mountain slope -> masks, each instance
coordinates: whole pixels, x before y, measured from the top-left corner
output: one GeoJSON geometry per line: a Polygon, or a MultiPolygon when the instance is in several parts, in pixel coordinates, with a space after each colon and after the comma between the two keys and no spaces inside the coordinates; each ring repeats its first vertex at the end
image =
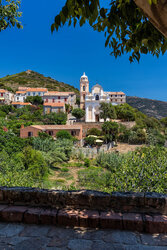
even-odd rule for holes
{"type": "Polygon", "coordinates": [[[164,117],[167,117],[167,102],[166,102],[155,100],[145,98],[133,97],[127,96],[127,103],[133,107],[136,108],[145,114],[151,117],[156,117],[154,118],[160,119],[164,117]]]}
{"type": "Polygon", "coordinates": [[[68,84],[63,83],[53,79],[50,77],[46,77],[41,74],[38,73],[30,70],[23,72],[13,75],[9,75],[0,79],[0,88],[10,89],[10,88],[14,91],[16,91],[17,90],[19,86],[36,87],[45,87],[49,89],[47,90],[60,91],[64,92],[67,91],[73,91],[77,94],[79,94],[79,90],[76,88],[68,84]]]}

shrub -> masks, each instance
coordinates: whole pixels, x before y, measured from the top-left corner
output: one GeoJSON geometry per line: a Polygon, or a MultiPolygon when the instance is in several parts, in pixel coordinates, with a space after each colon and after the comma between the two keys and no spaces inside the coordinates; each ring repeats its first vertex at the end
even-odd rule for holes
{"type": "Polygon", "coordinates": [[[104,123],[102,126],[102,131],[104,135],[106,142],[109,143],[116,140],[118,135],[119,130],[119,126],[116,122],[112,122],[109,121],[105,122],[104,123]]]}
{"type": "Polygon", "coordinates": [[[58,132],[57,133],[56,135],[57,139],[61,139],[59,140],[64,139],[72,140],[73,138],[71,134],[67,131],[66,130],[62,130],[58,132]]]}
{"type": "Polygon", "coordinates": [[[65,167],[63,167],[62,169],[61,167],[61,172],[69,172],[69,169],[65,167]]]}
{"type": "Polygon", "coordinates": [[[79,120],[85,116],[85,111],[79,108],[75,108],[77,109],[73,109],[72,114],[75,118],[76,117],[77,120],[79,120]]]}
{"type": "Polygon", "coordinates": [[[87,157],[84,161],[84,166],[86,167],[90,167],[90,161],[87,157]]]}
{"type": "Polygon", "coordinates": [[[99,170],[95,169],[89,168],[84,171],[79,171],[79,181],[81,182],[81,186],[83,186],[90,189],[95,188],[96,190],[100,190],[110,192],[116,191],[121,192],[125,191],[142,192],[152,192],[167,193],[167,150],[163,147],[144,147],[132,152],[130,152],[124,155],[105,154],[101,155],[101,159],[97,158],[97,162],[99,166],[99,170]],[[101,166],[107,167],[108,170],[102,171],[101,166]]]}
{"type": "Polygon", "coordinates": [[[102,135],[102,131],[96,128],[92,128],[88,130],[87,135],[93,135],[98,136],[102,135]]]}
{"type": "Polygon", "coordinates": [[[6,117],[6,113],[0,110],[0,117],[5,118],[6,117]]]}
{"type": "Polygon", "coordinates": [[[96,139],[98,139],[92,136],[88,136],[90,137],[86,137],[85,140],[85,144],[91,146],[95,146],[96,144],[96,139]]]}
{"type": "Polygon", "coordinates": [[[65,125],[67,120],[67,114],[63,112],[59,112],[61,113],[51,113],[44,116],[44,123],[47,124],[54,124],[61,125],[65,125]]]}

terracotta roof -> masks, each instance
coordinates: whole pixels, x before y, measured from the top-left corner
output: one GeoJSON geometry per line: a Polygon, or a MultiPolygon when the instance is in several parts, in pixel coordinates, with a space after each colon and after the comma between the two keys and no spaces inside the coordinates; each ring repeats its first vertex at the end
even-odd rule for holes
{"type": "Polygon", "coordinates": [[[59,107],[64,107],[66,105],[63,103],[44,103],[44,106],[59,107]]]}
{"type": "Polygon", "coordinates": [[[27,87],[26,92],[47,92],[48,91],[47,88],[28,88],[27,87]]]}
{"type": "Polygon", "coordinates": [[[23,105],[21,106],[33,105],[31,103],[17,102],[12,102],[12,105],[23,105]]]}
{"type": "Polygon", "coordinates": [[[30,87],[18,87],[18,90],[21,91],[25,91],[30,87]]]}
{"type": "Polygon", "coordinates": [[[121,92],[108,92],[109,94],[114,95],[125,95],[125,93],[120,91],[121,92]]]}
{"type": "Polygon", "coordinates": [[[0,89],[0,93],[6,93],[7,91],[8,90],[0,89]]]}
{"type": "Polygon", "coordinates": [[[72,129],[70,130],[75,129],[80,130],[82,129],[82,125],[33,125],[29,126],[31,127],[43,130],[51,130],[49,129],[54,130],[54,129],[59,130],[57,129],[61,130],[72,129]]]}
{"type": "Polygon", "coordinates": [[[46,93],[45,92],[44,96],[68,96],[72,93],[74,92],[58,92],[54,91],[50,91],[46,93]]]}
{"type": "Polygon", "coordinates": [[[26,94],[26,91],[16,91],[16,94],[26,94]]]}

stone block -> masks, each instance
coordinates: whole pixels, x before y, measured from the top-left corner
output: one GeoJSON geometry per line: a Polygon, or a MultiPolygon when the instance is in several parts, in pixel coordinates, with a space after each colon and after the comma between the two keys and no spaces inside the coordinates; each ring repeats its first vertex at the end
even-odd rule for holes
{"type": "Polygon", "coordinates": [[[167,233],[167,216],[163,215],[157,215],[149,216],[151,215],[146,215],[145,218],[146,218],[145,223],[146,232],[151,233],[167,233]]]}
{"type": "Polygon", "coordinates": [[[30,208],[25,212],[24,216],[23,221],[28,224],[39,224],[40,220],[39,222],[40,214],[42,209],[40,208],[30,208]]]}
{"type": "Polygon", "coordinates": [[[48,224],[48,225],[52,224],[56,225],[57,223],[57,210],[55,209],[42,209],[40,215],[40,223],[43,224],[48,224]]]}
{"type": "Polygon", "coordinates": [[[79,226],[82,227],[88,227],[95,228],[99,227],[99,212],[94,210],[95,211],[91,210],[82,210],[78,212],[80,213],[78,215],[79,221],[79,226]]]}
{"type": "Polygon", "coordinates": [[[100,216],[99,220],[100,218],[99,224],[100,222],[100,227],[103,228],[118,229],[122,229],[123,227],[122,218],[122,214],[120,213],[116,213],[112,211],[107,211],[109,212],[101,212],[100,216]]]}
{"type": "Polygon", "coordinates": [[[19,206],[10,206],[6,208],[1,211],[1,215],[2,221],[9,222],[22,222],[23,220],[23,216],[27,209],[27,207],[19,206]]]}
{"type": "Polygon", "coordinates": [[[73,210],[63,209],[59,211],[58,212],[58,223],[59,225],[70,226],[79,226],[78,215],[78,210],[73,210]]]}
{"type": "Polygon", "coordinates": [[[112,209],[114,209],[124,211],[124,208],[127,211],[131,212],[135,212],[136,211],[136,207],[143,207],[144,205],[144,193],[140,193],[126,192],[113,192],[111,196],[111,203],[112,209]]]}
{"type": "Polygon", "coordinates": [[[141,214],[130,213],[126,213],[124,214],[123,215],[123,228],[126,230],[134,231],[143,232],[144,228],[144,224],[143,219],[141,214]]]}
{"type": "Polygon", "coordinates": [[[149,193],[149,192],[145,194],[145,207],[149,208],[150,212],[154,213],[158,213],[167,215],[167,195],[163,194],[155,193],[149,193]]]}

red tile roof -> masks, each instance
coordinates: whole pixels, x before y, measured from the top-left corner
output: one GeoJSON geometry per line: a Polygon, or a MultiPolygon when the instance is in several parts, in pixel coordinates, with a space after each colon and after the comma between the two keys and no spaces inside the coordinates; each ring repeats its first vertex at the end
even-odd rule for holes
{"type": "Polygon", "coordinates": [[[27,103],[19,102],[12,102],[12,105],[19,105],[23,106],[32,105],[31,103],[27,103]]]}
{"type": "Polygon", "coordinates": [[[26,91],[16,91],[16,94],[26,94],[26,91]]]}
{"type": "Polygon", "coordinates": [[[48,91],[47,88],[28,88],[27,87],[26,92],[47,92],[48,91]]]}
{"type": "Polygon", "coordinates": [[[18,87],[18,90],[21,91],[25,91],[30,87],[20,87],[22,86],[18,87]]]}
{"type": "Polygon", "coordinates": [[[120,91],[121,92],[107,92],[111,95],[125,95],[125,93],[120,91]]]}
{"type": "Polygon", "coordinates": [[[54,91],[50,91],[46,93],[45,92],[44,96],[69,96],[71,94],[76,94],[73,92],[60,92],[54,91]]]}
{"type": "Polygon", "coordinates": [[[71,129],[71,130],[75,129],[78,130],[82,130],[82,125],[33,125],[29,126],[31,127],[43,130],[53,130],[51,129],[55,130],[53,129],[59,130],[57,129],[62,130],[71,129]]]}
{"type": "Polygon", "coordinates": [[[8,90],[0,89],[0,93],[6,93],[7,91],[8,90]]]}
{"type": "Polygon", "coordinates": [[[50,103],[46,102],[48,103],[44,103],[44,106],[59,107],[64,107],[66,105],[63,103],[50,103]]]}

